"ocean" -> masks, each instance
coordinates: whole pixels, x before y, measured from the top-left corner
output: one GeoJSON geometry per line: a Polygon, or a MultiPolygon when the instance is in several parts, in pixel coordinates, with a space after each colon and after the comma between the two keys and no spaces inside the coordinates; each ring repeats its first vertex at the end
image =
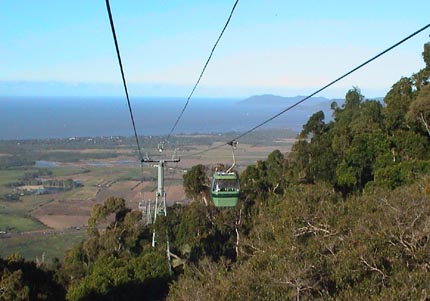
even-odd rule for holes
{"type": "MultiPolygon", "coordinates": [[[[90,97],[86,98],[54,97],[0,97],[0,139],[7,140],[106,136],[134,136],[127,102],[125,97],[90,97]]],[[[210,133],[219,133],[233,131],[244,132],[281,111],[284,107],[240,103],[241,99],[203,98],[190,99],[189,104],[182,118],[173,134],[210,133]]],[[[133,112],[138,135],[164,135],[168,134],[187,100],[182,98],[140,98],[131,98],[133,112]]],[[[311,107],[298,107],[269,123],[265,128],[283,128],[299,131],[308,118],[313,113],[311,107]]]]}

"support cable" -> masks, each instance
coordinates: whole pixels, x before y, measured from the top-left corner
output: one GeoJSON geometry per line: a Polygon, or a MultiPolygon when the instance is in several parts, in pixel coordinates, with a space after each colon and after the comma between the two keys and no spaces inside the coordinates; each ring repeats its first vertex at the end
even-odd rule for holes
{"type": "Polygon", "coordinates": [[[302,103],[324,90],[341,80],[375,60],[392,50],[423,31],[430,27],[430,23],[426,25],[388,48],[354,68],[344,74],[336,79],[332,81],[316,91],[278,113],[269,118],[236,137],[230,141],[225,143],[193,154],[181,156],[183,157],[187,157],[200,155],[207,152],[229,145],[232,141],[236,141],[275,119],[280,116],[302,103]]]}
{"type": "Polygon", "coordinates": [[[128,106],[134,133],[135,138],[141,162],[143,160],[143,156],[141,150],[136,128],[135,123],[134,117],[128,92],[126,81],[121,58],[115,30],[113,19],[109,2],[109,0],[106,0],[106,7],[108,12],[111,29],[115,45],[117,55],[120,69],[124,88],[126,96],[128,106]]]}
{"type": "Polygon", "coordinates": [[[181,119],[188,105],[190,100],[196,89],[199,83],[202,78],[205,71],[219,42],[228,26],[239,0],[236,0],[231,11],[229,16],[219,36],[215,43],[205,64],[196,83],[195,84],[191,92],[187,98],[186,102],[173,126],[170,131],[166,138],[165,142],[167,142],[181,119]]]}

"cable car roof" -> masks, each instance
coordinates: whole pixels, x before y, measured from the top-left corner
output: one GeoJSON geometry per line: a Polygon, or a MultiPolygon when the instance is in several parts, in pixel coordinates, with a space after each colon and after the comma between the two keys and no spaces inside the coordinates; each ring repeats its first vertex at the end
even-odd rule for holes
{"type": "Polygon", "coordinates": [[[215,172],[213,176],[214,179],[219,179],[232,180],[236,180],[237,178],[237,177],[236,173],[232,172],[226,173],[228,172],[215,172]]]}

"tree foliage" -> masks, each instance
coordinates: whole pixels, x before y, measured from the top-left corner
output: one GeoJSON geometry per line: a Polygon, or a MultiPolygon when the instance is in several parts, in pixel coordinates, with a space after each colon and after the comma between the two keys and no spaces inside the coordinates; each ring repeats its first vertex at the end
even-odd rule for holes
{"type": "Polygon", "coordinates": [[[234,263],[223,261],[216,263],[206,259],[187,268],[185,272],[171,288],[168,300],[341,300],[349,299],[358,300],[389,300],[395,299],[417,300],[430,293],[427,284],[429,280],[427,264],[429,259],[430,243],[427,236],[428,230],[427,222],[430,216],[428,179],[408,188],[403,187],[391,192],[380,190],[358,197],[351,197],[345,200],[328,188],[311,186],[305,187],[300,191],[290,191],[282,201],[272,201],[264,206],[255,220],[253,227],[245,243],[248,254],[247,260],[234,263]]]}
{"type": "Polygon", "coordinates": [[[203,165],[199,164],[192,167],[183,177],[183,185],[186,196],[194,200],[200,197],[204,197],[208,192],[209,180],[206,174],[207,168],[203,165]]]}
{"type": "Polygon", "coordinates": [[[412,102],[412,103],[407,114],[407,118],[412,121],[418,121],[423,127],[427,133],[430,138],[430,85],[425,85],[418,93],[416,100],[412,102]]]}
{"type": "Polygon", "coordinates": [[[18,255],[15,254],[6,259],[0,259],[0,300],[5,301],[11,301],[44,300],[64,300],[65,294],[65,289],[56,279],[55,273],[49,270],[44,266],[37,265],[35,262],[26,261],[18,255]]]}
{"type": "Polygon", "coordinates": [[[326,182],[345,195],[353,193],[360,193],[367,187],[374,187],[379,186],[393,189],[403,184],[411,183],[413,179],[417,178],[417,172],[422,174],[426,172],[430,163],[429,143],[430,139],[430,89],[428,84],[429,72],[428,60],[429,44],[425,44],[423,55],[426,63],[426,67],[409,78],[404,77],[394,84],[384,99],[385,106],[379,101],[365,99],[358,88],[354,87],[346,93],[345,102],[341,107],[334,102],[331,107],[333,111],[333,120],[325,124],[323,112],[318,112],[311,116],[300,134],[288,158],[290,162],[289,166],[290,182],[301,183],[309,183],[326,182]],[[413,164],[418,168],[410,168],[413,164]]]}
{"type": "Polygon", "coordinates": [[[77,301],[102,299],[107,300],[150,300],[164,296],[167,292],[167,287],[171,277],[166,259],[163,254],[149,248],[149,229],[141,224],[141,213],[137,211],[132,211],[125,206],[125,199],[110,197],[101,205],[95,205],[88,222],[88,238],[76,247],[68,251],[59,268],[59,273],[63,284],[68,288],[67,299],[77,301]],[[98,229],[101,224],[107,223],[103,232],[98,229]]]}

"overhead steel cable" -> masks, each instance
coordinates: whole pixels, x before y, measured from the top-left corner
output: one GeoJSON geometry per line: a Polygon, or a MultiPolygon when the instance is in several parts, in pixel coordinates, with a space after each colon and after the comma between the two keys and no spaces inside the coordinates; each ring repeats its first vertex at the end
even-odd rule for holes
{"type": "Polygon", "coordinates": [[[186,102],[180,113],[178,117],[166,138],[165,142],[167,142],[181,119],[188,105],[190,100],[202,78],[205,71],[212,57],[215,50],[225,31],[229,24],[236,7],[239,1],[240,0],[236,0],[232,8],[229,16],[218,38],[215,43],[205,64],[199,76],[197,81],[194,86],[191,92],[187,98],[186,102]]]}
{"type": "Polygon", "coordinates": [[[111,28],[112,33],[115,45],[117,56],[121,73],[122,78],[128,106],[135,137],[136,142],[141,162],[143,159],[143,157],[138,137],[133,113],[131,103],[129,97],[126,81],[121,58],[115,30],[113,19],[109,2],[109,0],[106,0],[106,7],[108,12],[111,28]]]}
{"type": "Polygon", "coordinates": [[[341,80],[373,61],[392,50],[423,31],[430,27],[430,24],[428,24],[391,46],[363,63],[352,69],[336,79],[332,81],[316,91],[290,106],[280,112],[276,114],[264,121],[260,123],[243,133],[231,140],[225,143],[193,154],[187,155],[181,157],[186,157],[195,156],[220,148],[227,145],[232,141],[236,141],[275,119],[280,116],[302,103],[324,90],[341,80]]]}

